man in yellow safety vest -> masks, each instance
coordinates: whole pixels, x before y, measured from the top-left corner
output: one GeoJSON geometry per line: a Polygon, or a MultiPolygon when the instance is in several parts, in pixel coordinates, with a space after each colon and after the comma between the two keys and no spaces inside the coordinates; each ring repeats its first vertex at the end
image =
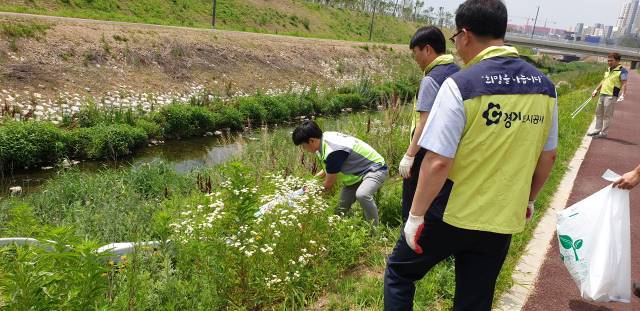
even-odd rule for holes
{"type": "Polygon", "coordinates": [[[604,78],[596,89],[592,92],[592,98],[597,96],[598,92],[600,95],[596,110],[596,121],[595,130],[587,135],[597,138],[607,137],[607,132],[613,118],[614,108],[615,102],[620,102],[624,100],[624,95],[626,92],[626,85],[628,72],[620,63],[621,58],[619,53],[610,53],[608,56],[608,67],[604,74],[604,78]]]}

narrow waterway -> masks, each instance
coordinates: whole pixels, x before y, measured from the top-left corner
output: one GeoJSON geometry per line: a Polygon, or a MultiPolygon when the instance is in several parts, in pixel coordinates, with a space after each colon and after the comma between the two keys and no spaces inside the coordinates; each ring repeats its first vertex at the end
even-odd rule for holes
{"type": "MultiPolygon", "coordinates": [[[[187,173],[195,169],[216,165],[227,161],[236,154],[242,151],[247,141],[257,139],[250,136],[242,136],[238,134],[231,137],[201,137],[182,140],[173,140],[160,145],[145,147],[137,151],[135,156],[117,161],[68,161],[66,166],[83,171],[98,171],[104,169],[113,169],[131,166],[136,166],[155,161],[163,161],[169,164],[179,173],[187,173]]],[[[10,172],[6,172],[0,179],[1,194],[5,195],[9,193],[11,187],[20,186],[24,194],[35,191],[47,180],[56,176],[60,170],[66,169],[62,164],[34,169],[10,172]]]]}

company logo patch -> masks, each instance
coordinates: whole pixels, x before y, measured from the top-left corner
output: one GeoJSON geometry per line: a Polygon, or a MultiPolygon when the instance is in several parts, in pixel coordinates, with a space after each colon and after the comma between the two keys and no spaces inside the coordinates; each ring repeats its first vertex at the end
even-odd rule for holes
{"type": "Polygon", "coordinates": [[[500,111],[501,107],[500,108],[500,104],[495,104],[490,102],[488,105],[487,110],[484,111],[482,115],[483,117],[486,121],[486,125],[488,126],[499,123],[502,116],[502,111],[500,111]]]}
{"type": "Polygon", "coordinates": [[[544,115],[528,114],[524,114],[521,112],[503,112],[499,103],[490,102],[487,106],[487,109],[482,113],[482,117],[486,120],[485,124],[488,126],[500,124],[502,118],[505,128],[511,128],[513,123],[514,122],[518,122],[534,124],[534,125],[543,124],[545,116],[544,115]]]}

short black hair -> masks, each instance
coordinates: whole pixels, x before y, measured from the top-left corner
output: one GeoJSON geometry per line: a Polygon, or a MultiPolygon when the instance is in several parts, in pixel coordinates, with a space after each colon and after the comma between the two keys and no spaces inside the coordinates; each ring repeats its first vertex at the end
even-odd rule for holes
{"type": "Polygon", "coordinates": [[[416,46],[422,49],[427,45],[429,45],[434,49],[437,54],[443,54],[446,49],[446,43],[444,35],[440,29],[434,26],[426,26],[418,29],[412,38],[409,46],[411,50],[416,46]]]}
{"type": "Polygon", "coordinates": [[[296,146],[300,145],[304,143],[308,143],[311,138],[321,139],[323,133],[319,126],[313,121],[307,120],[295,128],[292,134],[292,138],[293,142],[296,146]]]}
{"type": "Polygon", "coordinates": [[[621,56],[620,54],[616,52],[613,52],[608,54],[608,58],[612,58],[617,61],[620,61],[621,60],[621,56]]]}
{"type": "Polygon", "coordinates": [[[508,17],[507,12],[507,8],[501,0],[467,0],[458,7],[455,18],[456,27],[459,31],[464,28],[478,36],[494,39],[504,39],[506,33],[508,17]]]}

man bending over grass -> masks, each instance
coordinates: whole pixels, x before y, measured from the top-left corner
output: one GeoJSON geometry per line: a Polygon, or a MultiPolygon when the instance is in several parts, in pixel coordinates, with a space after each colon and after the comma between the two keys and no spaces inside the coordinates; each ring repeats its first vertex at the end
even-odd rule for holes
{"type": "Polygon", "coordinates": [[[353,203],[357,200],[363,209],[365,219],[374,224],[378,225],[378,209],[373,197],[388,177],[388,169],[384,159],[379,153],[366,143],[359,139],[348,135],[336,132],[323,132],[314,121],[305,121],[294,130],[292,136],[293,143],[297,146],[301,146],[304,151],[317,154],[323,169],[317,176],[324,177],[324,189],[329,190],[338,184],[343,186],[340,197],[337,213],[343,215],[349,212],[353,203]]]}

